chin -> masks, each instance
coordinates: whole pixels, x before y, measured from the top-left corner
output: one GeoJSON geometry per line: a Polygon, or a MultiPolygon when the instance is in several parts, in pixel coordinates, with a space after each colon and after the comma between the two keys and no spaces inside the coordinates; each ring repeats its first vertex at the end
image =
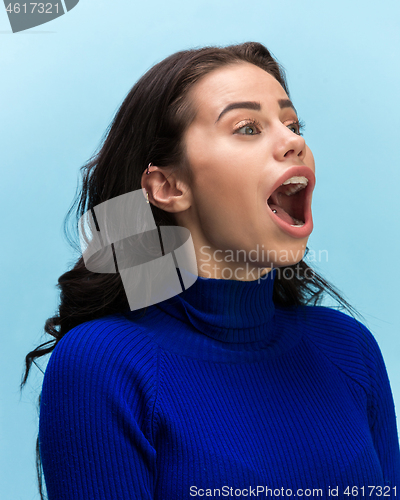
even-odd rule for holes
{"type": "Polygon", "coordinates": [[[276,268],[282,268],[287,267],[294,266],[300,262],[302,260],[301,259],[297,260],[289,261],[273,263],[273,267],[276,268]]]}
{"type": "Polygon", "coordinates": [[[273,267],[284,267],[296,265],[298,263],[302,260],[306,252],[307,240],[300,244],[298,243],[294,245],[287,246],[274,250],[269,250],[268,259],[273,267]]]}

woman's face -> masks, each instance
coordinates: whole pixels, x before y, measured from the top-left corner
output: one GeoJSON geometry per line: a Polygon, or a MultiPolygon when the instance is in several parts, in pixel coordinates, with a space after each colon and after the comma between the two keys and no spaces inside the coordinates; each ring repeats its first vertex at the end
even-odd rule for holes
{"type": "Polygon", "coordinates": [[[190,207],[175,214],[178,224],[187,227],[191,232],[195,248],[199,275],[210,278],[254,280],[267,271],[263,269],[295,264],[300,261],[304,254],[308,238],[312,230],[311,197],[315,181],[315,167],[313,155],[299,132],[298,117],[283,88],[275,78],[260,68],[249,63],[238,63],[214,71],[202,78],[191,90],[189,96],[196,110],[196,116],[184,135],[184,142],[193,180],[189,190],[190,207]],[[290,196],[290,190],[299,192],[290,196]],[[282,184],[291,178],[291,183],[282,184]]]}

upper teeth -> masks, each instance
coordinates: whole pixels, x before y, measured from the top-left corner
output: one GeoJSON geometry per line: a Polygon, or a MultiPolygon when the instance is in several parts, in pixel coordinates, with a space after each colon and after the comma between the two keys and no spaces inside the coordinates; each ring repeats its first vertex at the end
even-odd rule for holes
{"type": "Polygon", "coordinates": [[[302,176],[293,176],[287,180],[281,185],[284,186],[288,185],[285,192],[286,196],[290,196],[300,191],[306,187],[308,183],[308,179],[306,177],[302,176]],[[293,184],[292,186],[288,186],[291,184],[293,184]]]}
{"type": "Polygon", "coordinates": [[[308,184],[308,180],[306,177],[302,176],[294,176],[283,182],[282,186],[283,185],[292,184],[301,184],[305,186],[308,184]]]}

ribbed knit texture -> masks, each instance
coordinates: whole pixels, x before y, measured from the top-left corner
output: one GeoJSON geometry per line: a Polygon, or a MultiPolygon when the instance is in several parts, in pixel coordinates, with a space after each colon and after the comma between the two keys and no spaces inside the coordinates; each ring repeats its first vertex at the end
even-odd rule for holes
{"type": "Polygon", "coordinates": [[[249,282],[198,278],[194,285],[179,295],[153,306],[141,317],[143,310],[114,315],[82,324],[67,333],[53,351],[47,367],[43,385],[39,428],[40,446],[49,500],[128,500],[132,499],[183,500],[202,496],[210,498],[241,498],[254,496],[274,498],[302,495],[298,489],[321,489],[305,496],[315,498],[400,498],[400,457],[394,405],[386,369],[377,343],[367,328],[354,319],[336,310],[324,307],[305,307],[281,308],[274,305],[272,296],[275,273],[270,273],[262,280],[249,282]]]}

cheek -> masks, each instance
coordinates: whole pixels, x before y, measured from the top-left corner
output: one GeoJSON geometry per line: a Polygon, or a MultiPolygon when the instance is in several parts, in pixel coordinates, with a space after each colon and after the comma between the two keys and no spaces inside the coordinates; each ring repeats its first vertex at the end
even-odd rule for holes
{"type": "Polygon", "coordinates": [[[194,130],[188,138],[186,145],[186,151],[195,184],[198,189],[204,189],[208,190],[211,186],[215,186],[220,190],[224,191],[234,188],[235,184],[242,185],[245,174],[247,162],[244,155],[234,149],[229,141],[212,137],[207,139],[201,131],[194,130]]]}

